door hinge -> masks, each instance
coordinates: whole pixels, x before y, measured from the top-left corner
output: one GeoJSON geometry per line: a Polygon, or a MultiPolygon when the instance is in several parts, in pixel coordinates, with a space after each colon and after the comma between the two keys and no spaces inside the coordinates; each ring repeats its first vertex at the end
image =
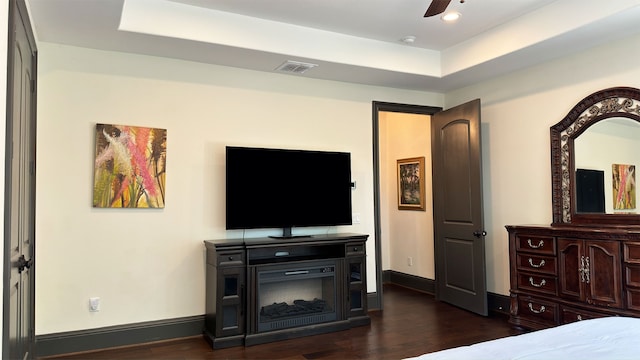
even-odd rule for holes
{"type": "Polygon", "coordinates": [[[31,79],[30,81],[30,85],[31,89],[30,90],[32,94],[35,93],[35,89],[36,85],[35,79],[31,79]]]}

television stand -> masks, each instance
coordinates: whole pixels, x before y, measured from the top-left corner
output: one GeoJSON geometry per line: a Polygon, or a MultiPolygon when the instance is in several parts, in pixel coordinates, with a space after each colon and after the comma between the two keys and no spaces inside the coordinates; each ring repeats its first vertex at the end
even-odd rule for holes
{"type": "Polygon", "coordinates": [[[368,235],[356,234],[326,234],[286,241],[267,237],[258,238],[205,241],[207,252],[205,338],[214,349],[235,346],[250,346],[263,343],[348,329],[370,323],[367,306],[366,261],[365,245],[368,235]]]}

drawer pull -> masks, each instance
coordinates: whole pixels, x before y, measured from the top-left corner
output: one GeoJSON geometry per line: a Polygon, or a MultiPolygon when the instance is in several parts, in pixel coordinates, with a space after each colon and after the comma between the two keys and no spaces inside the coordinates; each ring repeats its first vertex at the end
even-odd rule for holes
{"type": "Polygon", "coordinates": [[[544,266],[545,264],[545,260],[543,259],[538,263],[540,264],[534,264],[532,258],[529,258],[528,261],[531,267],[536,268],[540,268],[544,266]]]}
{"type": "Polygon", "coordinates": [[[579,313],[577,316],[577,320],[580,321],[584,320],[583,319],[581,315],[579,313]]]}
{"type": "Polygon", "coordinates": [[[527,242],[530,247],[534,249],[536,249],[540,248],[544,246],[544,242],[543,240],[539,240],[538,244],[536,245],[533,244],[531,239],[528,239],[527,242]]]}
{"type": "Polygon", "coordinates": [[[544,286],[546,284],[546,280],[544,279],[543,278],[539,284],[534,283],[534,281],[532,277],[529,277],[529,282],[532,286],[537,287],[539,288],[544,286]]]}
{"type": "Polygon", "coordinates": [[[534,309],[532,303],[529,302],[528,305],[529,310],[533,313],[538,314],[544,313],[546,309],[544,305],[541,305],[539,309],[539,310],[534,309]]]}

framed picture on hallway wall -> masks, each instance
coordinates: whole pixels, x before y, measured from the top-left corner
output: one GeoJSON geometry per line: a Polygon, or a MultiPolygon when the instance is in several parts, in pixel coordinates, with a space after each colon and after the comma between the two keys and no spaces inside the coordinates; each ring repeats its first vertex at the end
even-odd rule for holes
{"type": "Polygon", "coordinates": [[[97,124],[95,135],[94,187],[93,194],[93,207],[98,208],[165,208],[166,145],[167,130],[152,128],[121,125],[103,124],[97,124]]]}
{"type": "Polygon", "coordinates": [[[397,183],[398,191],[398,209],[403,210],[425,210],[425,185],[424,181],[425,177],[425,157],[415,157],[411,158],[397,160],[397,175],[398,179],[397,183]]]}

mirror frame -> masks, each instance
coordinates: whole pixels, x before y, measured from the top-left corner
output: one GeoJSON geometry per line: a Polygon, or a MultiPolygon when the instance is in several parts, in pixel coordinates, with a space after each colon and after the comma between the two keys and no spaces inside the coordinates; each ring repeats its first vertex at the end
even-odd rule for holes
{"type": "Polygon", "coordinates": [[[586,97],[571,109],[569,113],[559,122],[550,128],[551,146],[552,191],[553,213],[553,225],[587,225],[610,226],[640,226],[640,214],[594,214],[576,213],[575,182],[575,174],[574,139],[584,132],[590,126],[600,121],[615,117],[620,117],[632,119],[640,123],[640,89],[629,87],[612,87],[594,93],[586,97]]]}

